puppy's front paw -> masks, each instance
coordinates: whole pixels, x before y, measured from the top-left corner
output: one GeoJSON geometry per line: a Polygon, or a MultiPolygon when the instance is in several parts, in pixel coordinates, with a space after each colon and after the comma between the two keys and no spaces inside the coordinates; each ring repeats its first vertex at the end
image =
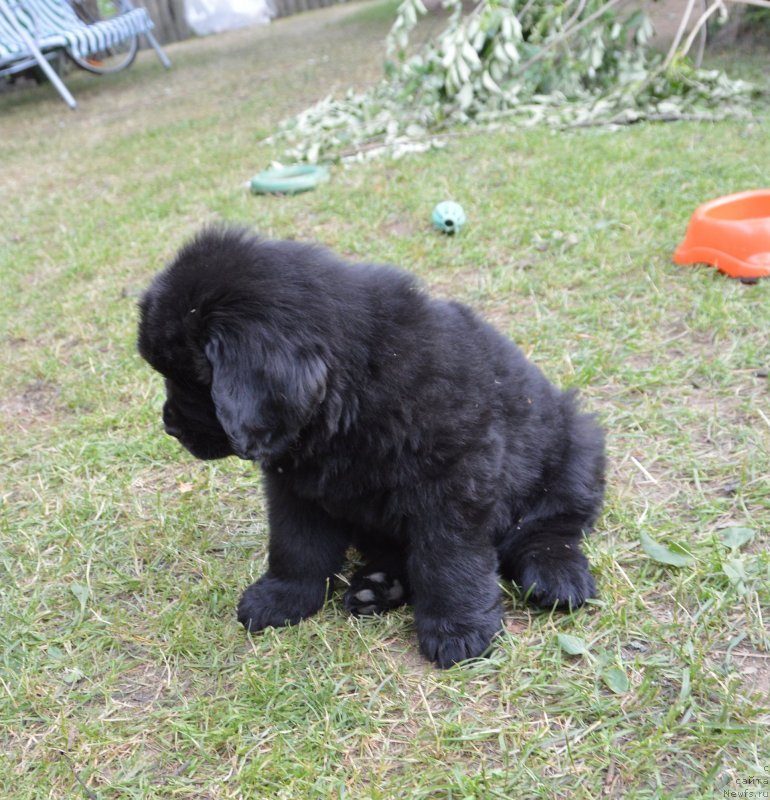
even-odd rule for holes
{"type": "Polygon", "coordinates": [[[498,613],[483,618],[460,621],[448,619],[417,619],[418,637],[421,651],[424,656],[443,669],[466,660],[482,656],[488,649],[494,637],[499,634],[502,628],[502,619],[498,613]]]}
{"type": "Polygon", "coordinates": [[[277,627],[296,624],[301,620],[310,616],[320,609],[324,602],[327,588],[325,583],[294,581],[285,580],[266,574],[245,590],[239,602],[237,612],[238,619],[248,632],[256,632],[270,626],[277,627]]]}

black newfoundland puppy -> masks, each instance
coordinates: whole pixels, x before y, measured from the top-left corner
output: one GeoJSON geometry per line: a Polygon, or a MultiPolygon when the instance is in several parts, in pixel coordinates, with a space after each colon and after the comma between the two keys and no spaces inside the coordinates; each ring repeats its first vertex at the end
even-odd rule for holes
{"type": "Polygon", "coordinates": [[[557,390],[510,342],[463,305],[429,297],[411,275],[388,266],[346,263],[317,246],[260,239],[242,229],[204,229],[154,281],[140,302],[139,351],[166,380],[165,429],[197,458],[214,459],[232,455],[260,463],[264,478],[270,524],[268,572],[243,592],[237,617],[249,631],[297,623],[320,609],[351,544],[363,554],[366,564],[353,575],[343,601],[353,615],[375,614],[412,602],[421,652],[442,668],[482,654],[502,627],[500,577],[514,581],[531,601],[542,607],[577,607],[594,594],[595,586],[579,542],[600,514],[604,484],[604,437],[592,417],[578,412],[574,395],[557,390]]]}

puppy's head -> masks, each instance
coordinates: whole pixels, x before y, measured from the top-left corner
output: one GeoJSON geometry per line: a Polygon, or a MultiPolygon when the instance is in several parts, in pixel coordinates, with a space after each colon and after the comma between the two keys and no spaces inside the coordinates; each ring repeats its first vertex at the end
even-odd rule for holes
{"type": "Polygon", "coordinates": [[[296,251],[282,252],[281,243],[266,243],[243,231],[235,229],[208,229],[183,248],[171,264],[157,276],[141,300],[138,345],[140,353],[166,380],[167,397],[163,410],[164,429],[198,458],[211,459],[232,455],[263,462],[283,455],[296,441],[325,397],[328,368],[320,348],[306,329],[301,285],[292,266],[296,251]]]}

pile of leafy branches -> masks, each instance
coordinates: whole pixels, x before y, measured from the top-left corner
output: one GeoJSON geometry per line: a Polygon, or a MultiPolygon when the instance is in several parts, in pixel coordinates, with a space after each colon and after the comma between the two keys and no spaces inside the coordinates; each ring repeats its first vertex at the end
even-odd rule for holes
{"type": "Polygon", "coordinates": [[[385,79],[363,92],[350,91],[341,99],[328,97],[281,125],[280,135],[290,142],[289,158],[306,161],[359,159],[386,151],[396,155],[433,146],[441,133],[468,124],[547,124],[560,127],[628,123],[643,119],[664,120],[698,117],[717,118],[744,109],[752,88],[745,82],[730,80],[722,72],[694,69],[684,58],[666,60],[647,44],[654,29],[640,10],[622,18],[618,10],[625,0],[482,0],[468,12],[460,0],[443,0],[448,17],[445,29],[415,52],[407,54],[411,34],[426,9],[421,0],[403,0],[388,38],[385,79]]]}

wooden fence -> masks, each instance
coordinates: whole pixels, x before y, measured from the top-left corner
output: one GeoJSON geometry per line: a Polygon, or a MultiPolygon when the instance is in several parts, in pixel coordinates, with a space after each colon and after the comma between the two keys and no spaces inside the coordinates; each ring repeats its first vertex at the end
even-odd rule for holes
{"type": "Polygon", "coordinates": [[[273,0],[278,17],[288,16],[305,11],[335,5],[346,0],[273,0]]]}
{"type": "MultiPolygon", "coordinates": [[[[187,24],[184,11],[184,0],[135,0],[135,4],[143,6],[148,10],[156,26],[155,34],[161,43],[165,43],[182,40],[191,37],[193,33],[187,24]]],[[[337,4],[346,0],[272,0],[277,17],[288,16],[305,11],[337,4]]]]}
{"type": "Polygon", "coordinates": [[[147,9],[155,24],[155,35],[162,44],[190,38],[194,34],[187,24],[184,11],[184,0],[135,0],[135,5],[143,6],[147,9]]]}

